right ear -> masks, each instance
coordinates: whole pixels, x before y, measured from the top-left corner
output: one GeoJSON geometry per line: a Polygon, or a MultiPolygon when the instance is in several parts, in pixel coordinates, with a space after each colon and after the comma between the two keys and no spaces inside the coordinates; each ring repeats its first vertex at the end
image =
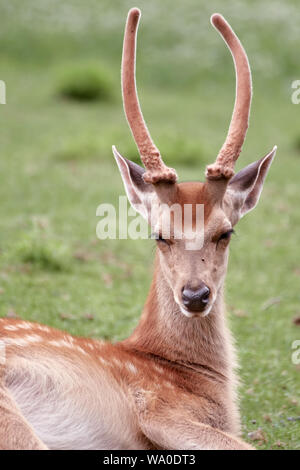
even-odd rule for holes
{"type": "Polygon", "coordinates": [[[243,217],[247,213],[255,208],[260,198],[266,176],[276,153],[277,147],[275,146],[271,152],[259,160],[252,163],[237,173],[230,181],[227,190],[227,195],[231,208],[231,220],[233,224],[237,223],[239,219],[243,217]]]}
{"type": "Polygon", "coordinates": [[[118,165],[128,199],[131,205],[142,217],[148,221],[150,220],[151,206],[153,199],[156,195],[153,185],[144,182],[143,175],[145,173],[145,169],[120,155],[115,146],[112,147],[114,156],[118,165]]]}

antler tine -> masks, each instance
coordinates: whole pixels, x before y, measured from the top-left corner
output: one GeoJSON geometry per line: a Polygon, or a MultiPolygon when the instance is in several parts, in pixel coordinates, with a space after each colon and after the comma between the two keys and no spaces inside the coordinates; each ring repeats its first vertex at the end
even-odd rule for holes
{"type": "Polygon", "coordinates": [[[141,13],[139,9],[134,8],[129,11],[125,30],[122,61],[122,88],[124,108],[127,120],[138,148],[142,161],[147,171],[143,175],[144,181],[148,183],[168,182],[173,183],[176,181],[177,177],[175,170],[166,166],[162,159],[159,151],[153,142],[143,117],[139,103],[136,87],[135,72],[136,40],[138,26],[141,13]]]}
{"type": "Polygon", "coordinates": [[[236,75],[236,95],[233,113],[230,125],[226,139],[218,155],[215,163],[207,167],[206,172],[206,178],[210,180],[225,179],[230,179],[234,174],[234,165],[240,154],[245,138],[247,130],[252,96],[252,88],[251,73],[246,53],[238,38],[224,18],[219,14],[214,14],[211,18],[212,24],[220,33],[227,45],[233,57],[236,75]]]}

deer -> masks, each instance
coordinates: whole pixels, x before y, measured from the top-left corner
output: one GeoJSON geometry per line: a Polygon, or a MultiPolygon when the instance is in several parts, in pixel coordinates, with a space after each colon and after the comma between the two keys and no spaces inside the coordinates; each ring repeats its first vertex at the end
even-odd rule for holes
{"type": "Polygon", "coordinates": [[[138,325],[127,339],[114,343],[75,336],[48,326],[20,319],[0,318],[0,341],[2,354],[0,364],[0,449],[44,449],[174,450],[254,450],[253,446],[242,440],[238,396],[237,359],[232,337],[228,327],[224,296],[224,287],[228,261],[230,240],[237,222],[258,204],[265,179],[276,152],[276,146],[267,155],[236,173],[234,169],[246,136],[252,96],[252,79],[246,52],[229,24],[220,14],[213,14],[210,21],[224,40],[232,54],[236,75],[236,94],[233,112],[227,136],[214,162],[206,168],[204,182],[178,182],[176,170],[166,166],[151,137],[143,117],[137,93],[135,73],[137,32],[141,13],[138,8],[129,10],[124,37],[121,77],[124,108],[128,123],[137,146],[144,168],[124,158],[114,146],[113,151],[130,204],[147,220],[154,205],[158,208],[155,213],[155,240],[156,248],[153,279],[138,325]],[[191,227],[183,227],[174,217],[168,238],[161,232],[162,208],[173,204],[193,206],[191,227]],[[196,204],[204,206],[204,223],[202,243],[192,250],[186,248],[186,232],[195,226],[196,204]]]}

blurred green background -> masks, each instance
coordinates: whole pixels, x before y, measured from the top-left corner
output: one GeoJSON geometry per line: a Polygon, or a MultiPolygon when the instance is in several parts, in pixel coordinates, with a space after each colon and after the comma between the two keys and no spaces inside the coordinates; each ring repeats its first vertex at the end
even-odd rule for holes
{"type": "Polygon", "coordinates": [[[136,5],[143,10],[138,45],[137,75],[140,100],[151,132],[167,163],[176,167],[181,180],[203,179],[205,165],[214,159],[225,137],[232,111],[235,90],[233,64],[228,50],[209,22],[210,15],[216,11],[222,13],[232,25],[246,48],[252,68],[254,93],[250,128],[238,168],[261,157],[277,143],[278,151],[257,209],[240,222],[232,242],[226,299],[241,363],[241,408],[244,436],[259,448],[300,449],[300,366],[292,364],[292,342],[300,338],[300,329],[295,320],[300,317],[300,190],[300,134],[299,121],[300,107],[291,103],[292,81],[299,79],[300,17],[299,2],[273,0],[236,2],[232,0],[141,1],[115,0],[35,0],[0,0],[0,77],[7,85],[7,105],[1,105],[0,160],[0,315],[30,319],[68,330],[72,333],[116,340],[126,337],[137,323],[150,283],[155,242],[148,240],[96,240],[96,208],[102,202],[118,203],[118,196],[125,192],[110,148],[114,143],[123,155],[137,161],[137,152],[123,113],[120,89],[120,67],[123,31],[128,8],[136,5]]]}

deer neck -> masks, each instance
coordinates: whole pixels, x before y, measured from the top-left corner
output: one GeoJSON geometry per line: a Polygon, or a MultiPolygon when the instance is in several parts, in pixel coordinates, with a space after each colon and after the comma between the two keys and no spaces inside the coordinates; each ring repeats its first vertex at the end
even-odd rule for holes
{"type": "Polygon", "coordinates": [[[131,336],[124,342],[130,347],[143,352],[153,354],[169,361],[193,367],[202,366],[208,367],[225,376],[230,376],[231,368],[234,361],[230,334],[227,328],[224,314],[223,289],[221,288],[214,305],[207,317],[188,318],[183,315],[175,301],[172,290],[163,276],[158,255],[156,255],[154,276],[145,306],[139,324],[131,336]]]}

